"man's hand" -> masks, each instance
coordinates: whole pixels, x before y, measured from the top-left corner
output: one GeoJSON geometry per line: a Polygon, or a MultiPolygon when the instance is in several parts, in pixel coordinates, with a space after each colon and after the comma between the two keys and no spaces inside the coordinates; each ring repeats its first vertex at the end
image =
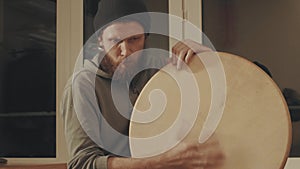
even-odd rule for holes
{"type": "Polygon", "coordinates": [[[193,56],[199,53],[210,51],[212,51],[211,49],[194,41],[188,39],[176,43],[172,48],[172,52],[173,54],[171,58],[171,60],[172,64],[177,66],[177,69],[181,69],[183,62],[188,63],[193,56]]]}
{"type": "Polygon", "coordinates": [[[153,157],[138,159],[140,158],[130,158],[110,157],[108,160],[108,169],[219,169],[224,165],[225,156],[218,141],[212,136],[207,142],[201,144],[197,141],[184,141],[180,143],[172,149],[162,154],[153,157]]]}
{"type": "Polygon", "coordinates": [[[176,147],[162,155],[161,162],[164,166],[165,169],[171,168],[198,169],[217,169],[221,166],[223,165],[225,157],[220,147],[220,145],[216,139],[212,138],[203,144],[201,144],[196,141],[183,142],[177,145],[176,147]]]}

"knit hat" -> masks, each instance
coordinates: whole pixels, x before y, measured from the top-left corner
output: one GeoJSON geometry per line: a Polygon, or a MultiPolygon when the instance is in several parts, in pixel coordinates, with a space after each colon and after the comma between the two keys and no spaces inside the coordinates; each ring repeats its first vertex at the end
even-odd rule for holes
{"type": "Polygon", "coordinates": [[[135,21],[139,23],[143,26],[145,32],[148,32],[150,28],[150,16],[146,13],[145,13],[141,15],[132,15],[131,14],[139,13],[148,12],[143,0],[101,0],[98,5],[98,10],[94,18],[94,25],[95,31],[102,29],[109,23],[116,20],[117,21],[123,21],[121,20],[130,21],[135,21]],[[128,15],[132,16],[124,18],[121,18],[128,15]]]}

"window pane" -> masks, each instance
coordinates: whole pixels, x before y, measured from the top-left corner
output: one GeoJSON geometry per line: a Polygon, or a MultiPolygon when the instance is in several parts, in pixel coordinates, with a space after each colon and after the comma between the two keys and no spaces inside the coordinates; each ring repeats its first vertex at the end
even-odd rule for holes
{"type": "Polygon", "coordinates": [[[56,124],[56,65],[56,0],[0,0],[0,83],[0,157],[55,157],[56,153],[56,132],[55,128],[56,124]]]}

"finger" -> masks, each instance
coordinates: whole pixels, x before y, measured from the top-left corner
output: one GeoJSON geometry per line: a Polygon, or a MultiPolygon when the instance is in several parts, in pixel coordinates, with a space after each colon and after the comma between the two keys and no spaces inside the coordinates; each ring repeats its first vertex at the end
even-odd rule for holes
{"type": "Polygon", "coordinates": [[[225,159],[208,159],[207,162],[206,167],[207,169],[212,168],[218,168],[224,165],[225,161],[225,159]]]}
{"type": "Polygon", "coordinates": [[[223,152],[219,149],[220,150],[211,151],[207,152],[207,159],[209,163],[208,164],[208,165],[213,166],[218,166],[223,164],[225,160],[225,156],[223,152]]]}
{"type": "Polygon", "coordinates": [[[210,52],[214,50],[202,44],[195,41],[194,41],[187,39],[188,40],[184,40],[183,43],[193,50],[196,54],[204,52],[210,52]]]}
{"type": "Polygon", "coordinates": [[[177,56],[174,54],[172,54],[172,64],[175,65],[176,65],[177,61],[177,56]]]}
{"type": "Polygon", "coordinates": [[[176,55],[178,51],[177,48],[178,48],[178,44],[175,44],[172,48],[172,53],[176,55]]]}
{"type": "Polygon", "coordinates": [[[173,46],[172,51],[172,55],[171,60],[173,65],[176,65],[177,63],[177,59],[178,61],[177,56],[178,56],[180,52],[179,48],[180,44],[177,43],[177,44],[173,46]]]}
{"type": "Polygon", "coordinates": [[[187,52],[183,50],[184,51],[181,51],[178,57],[177,62],[177,68],[179,71],[182,67],[182,65],[184,61],[185,57],[187,53],[187,52]]]}
{"type": "Polygon", "coordinates": [[[172,48],[172,52],[177,55],[182,51],[182,50],[190,48],[187,46],[187,45],[180,41],[181,42],[177,42],[172,48]]]}
{"type": "Polygon", "coordinates": [[[185,63],[189,63],[190,59],[191,61],[192,56],[196,55],[195,54],[191,49],[189,49],[185,58],[185,63]]]}
{"type": "Polygon", "coordinates": [[[185,45],[183,42],[180,41],[176,43],[173,47],[173,49],[178,49],[180,46],[185,45]]]}
{"type": "Polygon", "coordinates": [[[197,53],[209,52],[214,51],[212,49],[207,47],[203,45],[199,45],[201,46],[197,46],[192,48],[195,52],[195,53],[199,54],[197,53]]]}
{"type": "Polygon", "coordinates": [[[168,57],[170,58],[167,59],[167,64],[172,63],[172,55],[168,57]]]}

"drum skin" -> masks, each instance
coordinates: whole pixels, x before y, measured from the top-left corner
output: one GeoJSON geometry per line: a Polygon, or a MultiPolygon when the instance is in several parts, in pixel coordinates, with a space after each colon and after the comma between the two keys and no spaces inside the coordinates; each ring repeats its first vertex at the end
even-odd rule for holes
{"type": "MultiPolygon", "coordinates": [[[[219,55],[224,70],[226,82],[226,93],[222,118],[214,132],[214,136],[218,139],[226,157],[223,169],[283,169],[289,153],[291,142],[291,121],[287,105],[280,90],[273,80],[261,69],[251,62],[239,56],[227,53],[217,52],[206,52],[194,57],[188,65],[192,72],[197,82],[200,97],[198,113],[195,122],[187,121],[181,124],[183,128],[185,124],[193,123],[191,130],[187,133],[183,134],[185,140],[189,140],[198,139],[212,104],[212,86],[206,66],[199,57],[210,57],[210,55],[219,55]]],[[[136,141],[136,138],[143,138],[146,140],[152,137],[159,137],[161,133],[167,132],[173,125],[179,114],[182,99],[190,99],[188,98],[182,98],[180,87],[177,82],[175,77],[168,74],[166,70],[175,68],[171,65],[167,65],[160,71],[151,78],[142,91],[136,102],[132,116],[132,120],[140,113],[147,110],[152,106],[149,97],[152,90],[159,90],[163,92],[167,102],[163,110],[157,118],[150,122],[142,123],[132,121],[130,124],[129,134],[130,148],[133,157],[141,157],[152,156],[148,152],[153,152],[153,148],[157,152],[162,152],[166,150],[164,145],[169,144],[170,140],[162,139],[153,144],[154,146],[143,145],[143,140],[136,141]]],[[[182,110],[180,111],[189,112],[189,110],[182,110]]],[[[178,135],[182,134],[178,129],[178,135]]],[[[150,110],[146,113],[152,113],[150,110]]],[[[180,77],[180,71],[178,73],[180,77]]]]}

